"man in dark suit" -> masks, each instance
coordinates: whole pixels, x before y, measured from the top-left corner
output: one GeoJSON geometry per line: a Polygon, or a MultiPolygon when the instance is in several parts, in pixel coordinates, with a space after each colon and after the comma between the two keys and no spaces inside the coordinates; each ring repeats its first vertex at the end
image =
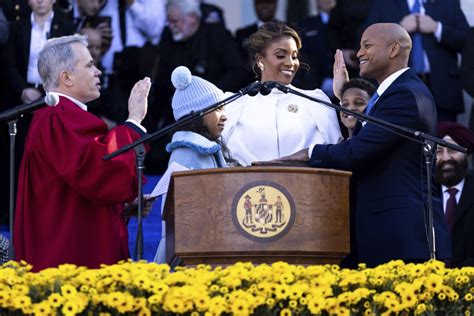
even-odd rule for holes
{"type": "Polygon", "coordinates": [[[30,102],[34,101],[41,96],[42,92],[38,87],[41,83],[36,67],[37,54],[41,48],[39,43],[44,43],[49,38],[57,37],[74,33],[74,27],[71,21],[70,21],[58,11],[54,11],[52,6],[55,1],[49,0],[40,2],[35,1],[31,1],[33,10],[32,17],[27,17],[12,24],[10,35],[7,47],[7,65],[5,74],[10,84],[11,91],[14,96],[12,100],[12,104],[16,104],[20,102],[30,102]],[[34,51],[31,50],[33,42],[34,51]]]}
{"type": "Polygon", "coordinates": [[[452,267],[474,266],[474,183],[474,172],[469,170],[468,166],[471,155],[474,150],[474,133],[463,125],[452,122],[440,122],[438,125],[438,137],[442,138],[447,142],[456,144],[461,146],[467,148],[467,154],[443,147],[438,147],[436,155],[436,177],[437,183],[441,185],[441,189],[443,196],[443,206],[446,220],[451,232],[452,240],[453,256],[452,267]]]}
{"type": "Polygon", "coordinates": [[[460,80],[460,72],[457,59],[457,53],[461,52],[468,29],[468,23],[461,9],[459,0],[431,0],[427,1],[417,0],[375,0],[372,7],[367,20],[367,26],[373,23],[386,22],[400,23],[412,37],[413,43],[412,55],[410,59],[410,65],[424,81],[433,93],[437,107],[438,115],[438,121],[456,121],[457,114],[464,112],[464,106],[460,80]]]}
{"type": "MultiPolygon", "coordinates": [[[[404,138],[383,128],[368,123],[361,127],[357,135],[339,144],[331,145],[315,145],[307,151],[301,151],[290,157],[298,156],[302,159],[310,157],[310,164],[315,167],[351,170],[356,178],[355,219],[357,246],[360,260],[372,267],[398,258],[415,263],[430,259],[430,247],[428,241],[427,218],[427,192],[425,183],[426,169],[423,160],[423,147],[418,143],[404,138]]],[[[365,109],[369,115],[382,120],[435,135],[436,111],[432,95],[413,70],[407,68],[411,44],[411,40],[408,34],[400,25],[391,23],[373,24],[364,31],[361,41],[361,47],[357,54],[360,64],[360,75],[377,80],[381,84],[365,109]]],[[[433,196],[433,210],[436,240],[437,259],[442,259],[451,257],[450,243],[443,216],[439,197],[433,196]]],[[[339,50],[336,58],[335,77],[342,72],[347,76],[341,52],[339,50]]]]}
{"type": "MultiPolygon", "coordinates": [[[[469,95],[474,98],[474,27],[471,27],[466,37],[465,43],[462,54],[461,73],[461,78],[462,86],[469,95]]],[[[469,128],[474,131],[474,101],[471,108],[470,117],[468,123],[469,128]]]]}
{"type": "Polygon", "coordinates": [[[334,51],[329,47],[328,30],[328,25],[330,22],[332,11],[336,4],[336,0],[317,0],[318,15],[308,17],[301,21],[298,26],[298,31],[300,34],[302,42],[302,47],[300,51],[300,60],[308,64],[310,68],[307,72],[303,71],[298,72],[292,84],[304,89],[312,89],[321,88],[330,98],[334,97],[332,86],[332,66],[334,62],[334,51]]]}

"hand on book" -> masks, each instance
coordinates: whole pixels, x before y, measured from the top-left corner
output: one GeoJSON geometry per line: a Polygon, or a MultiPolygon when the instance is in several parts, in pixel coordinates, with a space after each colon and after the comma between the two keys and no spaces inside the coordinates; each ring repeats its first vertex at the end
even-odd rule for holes
{"type": "MultiPolygon", "coordinates": [[[[138,198],[136,198],[133,202],[129,203],[125,203],[124,210],[124,212],[125,216],[130,217],[138,216],[138,198]]],[[[155,201],[156,201],[157,197],[158,196],[151,197],[150,194],[144,194],[144,206],[143,210],[142,217],[147,217],[151,210],[155,201]]]]}
{"type": "Polygon", "coordinates": [[[288,156],[282,157],[278,159],[275,159],[275,161],[294,161],[307,162],[309,159],[308,152],[308,148],[306,148],[299,151],[288,156]]]}
{"type": "Polygon", "coordinates": [[[262,161],[252,162],[253,167],[254,166],[278,166],[280,165],[285,166],[283,165],[290,166],[309,166],[308,162],[309,160],[308,152],[308,148],[299,151],[291,155],[272,160],[268,161],[262,161]]]}

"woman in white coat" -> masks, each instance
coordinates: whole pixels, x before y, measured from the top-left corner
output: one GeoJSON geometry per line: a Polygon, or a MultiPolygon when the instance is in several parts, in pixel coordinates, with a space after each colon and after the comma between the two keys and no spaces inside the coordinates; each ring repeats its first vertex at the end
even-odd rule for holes
{"type": "MultiPolygon", "coordinates": [[[[254,161],[266,161],[280,158],[289,155],[313,144],[338,143],[342,138],[336,114],[334,110],[323,105],[292,94],[286,94],[274,88],[269,95],[263,95],[259,93],[255,96],[244,96],[226,106],[227,120],[223,135],[224,140],[228,147],[233,158],[243,165],[249,165],[254,161]]],[[[320,90],[302,90],[290,85],[300,65],[298,57],[301,41],[296,31],[281,22],[268,22],[261,26],[259,30],[250,37],[248,47],[255,71],[262,82],[269,81],[276,81],[308,95],[329,102],[329,98],[320,90]]]]}

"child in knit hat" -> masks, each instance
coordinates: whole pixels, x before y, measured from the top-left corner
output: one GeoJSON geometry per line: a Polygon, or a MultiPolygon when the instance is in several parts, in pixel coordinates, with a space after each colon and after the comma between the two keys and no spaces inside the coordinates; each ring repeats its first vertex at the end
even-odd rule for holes
{"type": "MultiPolygon", "coordinates": [[[[171,153],[169,164],[176,162],[190,169],[218,168],[227,166],[222,150],[223,146],[221,142],[220,137],[227,119],[222,107],[185,125],[178,131],[174,133],[171,143],[166,146],[166,150],[171,153]]],[[[172,101],[173,116],[177,121],[193,112],[199,111],[223,99],[223,92],[211,83],[197,76],[192,76],[188,68],[180,66],[173,71],[171,78],[173,84],[176,89],[172,101]]]]}
{"type": "MultiPolygon", "coordinates": [[[[222,151],[224,145],[220,141],[221,134],[226,120],[227,120],[222,107],[199,118],[183,126],[179,131],[175,132],[170,143],[166,146],[166,150],[171,153],[168,166],[175,162],[190,169],[198,169],[228,167],[222,151]]],[[[174,118],[178,121],[184,117],[193,113],[204,109],[224,99],[223,92],[211,83],[197,76],[192,76],[188,68],[180,66],[173,71],[171,78],[173,84],[176,89],[172,101],[172,106],[174,118]]],[[[162,234],[159,246],[154,261],[160,263],[165,263],[166,243],[165,221],[162,221],[162,234]]],[[[161,200],[163,201],[167,200],[165,196],[161,200]]]]}

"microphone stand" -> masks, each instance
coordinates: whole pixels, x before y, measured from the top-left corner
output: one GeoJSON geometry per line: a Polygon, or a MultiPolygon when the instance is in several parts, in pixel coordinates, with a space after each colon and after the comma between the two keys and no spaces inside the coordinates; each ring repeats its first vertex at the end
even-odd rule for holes
{"type": "Polygon", "coordinates": [[[353,111],[331,103],[307,95],[280,83],[271,81],[263,83],[263,87],[269,89],[276,88],[285,93],[291,93],[315,102],[319,102],[326,106],[353,116],[360,120],[372,124],[415,142],[422,144],[426,168],[427,170],[426,175],[428,198],[428,240],[430,255],[430,259],[436,259],[436,255],[435,232],[433,220],[432,193],[431,189],[432,183],[432,175],[431,170],[433,162],[434,150],[437,144],[463,153],[467,153],[467,149],[452,143],[449,143],[443,140],[419,131],[404,127],[363,113],[353,111]]]}
{"type": "Polygon", "coordinates": [[[8,127],[10,143],[9,158],[10,162],[9,179],[9,219],[10,241],[8,253],[9,260],[15,260],[14,239],[13,233],[14,225],[15,203],[15,148],[17,129],[17,119],[14,119],[8,122],[8,127]]]}
{"type": "Polygon", "coordinates": [[[144,201],[143,202],[142,183],[145,153],[144,145],[167,134],[172,131],[193,121],[227,104],[232,102],[246,94],[255,95],[259,92],[263,84],[257,81],[250,84],[236,93],[199,111],[193,112],[174,123],[167,126],[151,134],[146,135],[129,144],[124,146],[113,152],[104,156],[103,160],[109,160],[126,152],[133,148],[136,153],[138,185],[138,209],[137,220],[136,253],[137,260],[142,260],[143,244],[142,218],[144,201]],[[141,147],[143,149],[136,149],[141,147]]]}

